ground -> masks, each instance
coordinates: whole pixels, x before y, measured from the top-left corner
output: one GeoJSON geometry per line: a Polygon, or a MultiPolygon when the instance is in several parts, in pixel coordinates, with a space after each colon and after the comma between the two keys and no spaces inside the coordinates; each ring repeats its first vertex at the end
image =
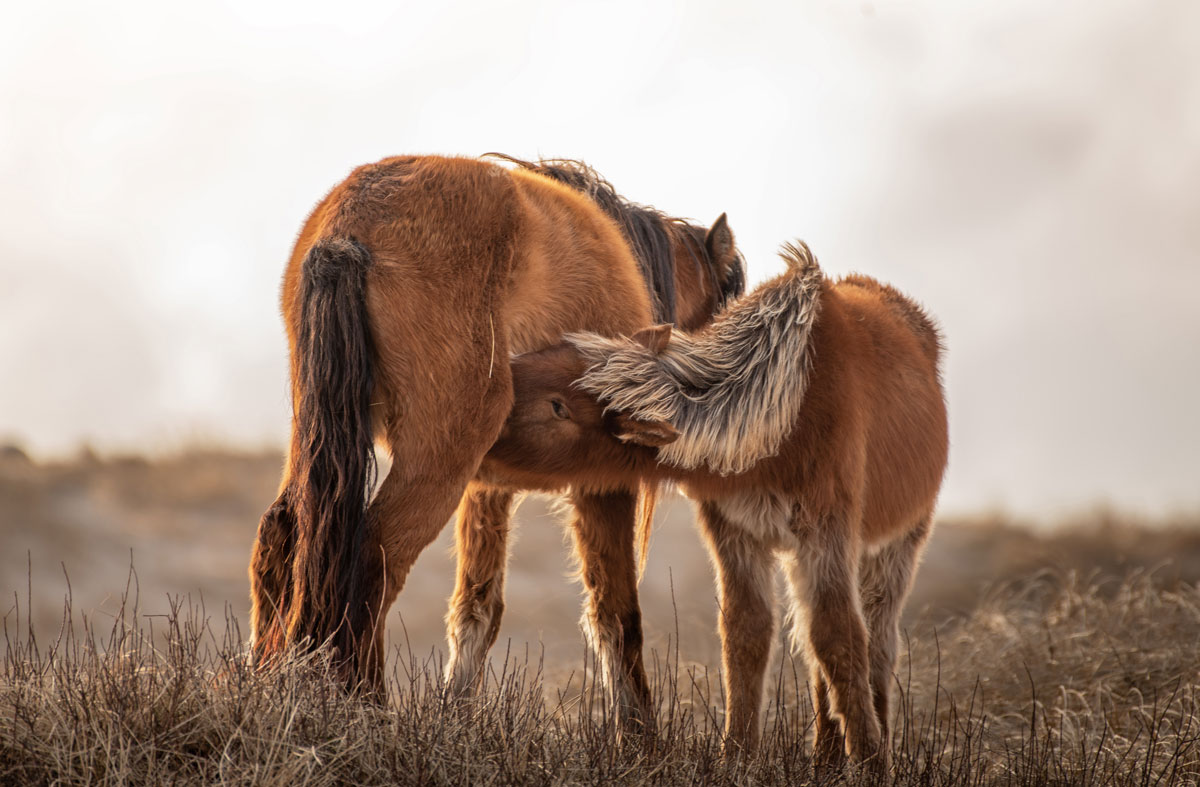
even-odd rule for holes
{"type": "MultiPolygon", "coordinates": [[[[580,701],[580,686],[590,679],[577,622],[581,603],[561,528],[546,499],[530,497],[520,507],[503,624],[485,697],[469,707],[447,707],[440,700],[436,675],[445,648],[442,618],[453,581],[450,527],[421,558],[390,618],[392,697],[387,709],[344,698],[324,682],[314,665],[295,665],[271,680],[246,671],[241,657],[247,606],[246,565],[257,517],[274,496],[281,459],[277,454],[195,450],[160,459],[80,457],[67,463],[37,464],[10,450],[0,457],[0,580],[8,646],[0,695],[0,782],[267,782],[550,783],[622,780],[632,783],[795,781],[812,777],[803,742],[809,719],[800,663],[784,655],[777,660],[764,752],[753,758],[721,757],[719,667],[712,575],[683,500],[662,508],[641,592],[648,652],[658,697],[660,734],[654,741],[615,743],[599,706],[580,701]]],[[[896,783],[1139,783],[1147,774],[1168,783],[1194,783],[1200,773],[1196,682],[1200,669],[1200,521],[1142,522],[1099,512],[1049,530],[1020,525],[995,516],[940,521],[904,620],[907,648],[898,676],[904,692],[895,741],[896,783]]]]}

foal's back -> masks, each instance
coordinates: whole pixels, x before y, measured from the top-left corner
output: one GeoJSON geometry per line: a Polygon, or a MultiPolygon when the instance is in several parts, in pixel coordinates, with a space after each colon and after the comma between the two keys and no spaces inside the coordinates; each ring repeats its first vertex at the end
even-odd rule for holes
{"type": "Polygon", "coordinates": [[[946,413],[938,367],[940,343],[935,326],[918,306],[895,289],[867,277],[855,276],[823,284],[821,310],[811,335],[813,359],[804,405],[791,440],[779,457],[796,475],[811,510],[838,508],[849,498],[861,506],[866,543],[883,542],[909,529],[932,510],[946,463],[948,444],[946,413]]]}

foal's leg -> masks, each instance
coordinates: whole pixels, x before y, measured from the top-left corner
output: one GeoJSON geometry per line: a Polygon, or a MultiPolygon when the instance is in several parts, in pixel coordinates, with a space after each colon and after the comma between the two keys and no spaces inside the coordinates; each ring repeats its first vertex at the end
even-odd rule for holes
{"type": "Polygon", "coordinates": [[[640,610],[637,593],[637,572],[634,552],[635,496],[627,491],[594,494],[572,490],[570,497],[575,509],[571,524],[587,598],[582,624],[597,657],[603,678],[612,695],[622,727],[636,731],[652,724],[649,689],[642,658],[642,635],[640,610]]]}
{"type": "Polygon", "coordinates": [[[878,553],[863,558],[861,568],[861,582],[864,611],[870,633],[870,671],[875,710],[880,725],[883,750],[888,753],[890,740],[891,698],[893,687],[896,655],[899,636],[899,619],[912,584],[918,560],[931,528],[931,520],[927,515],[912,532],[882,548],[878,553]]]}
{"type": "Polygon", "coordinates": [[[880,749],[880,728],[872,702],[868,653],[868,635],[859,600],[858,571],[859,554],[851,537],[851,524],[838,514],[815,524],[815,531],[805,535],[797,552],[797,561],[790,566],[790,582],[804,613],[800,618],[808,622],[808,660],[819,667],[825,684],[817,683],[813,690],[818,719],[814,752],[820,754],[828,751],[833,730],[822,722],[822,710],[840,719],[847,753],[855,760],[864,760],[878,754],[880,749]]]}
{"type": "MultiPolygon", "coordinates": [[[[821,769],[839,770],[845,763],[845,739],[833,708],[830,687],[819,664],[809,651],[806,660],[809,670],[809,684],[814,715],[814,760],[821,769]]],[[[790,591],[792,607],[791,612],[793,627],[791,635],[794,650],[808,651],[810,623],[807,601],[807,582],[801,579],[804,570],[794,555],[786,555],[781,561],[790,591]]]]}
{"type": "Polygon", "coordinates": [[[706,501],[699,506],[699,517],[718,573],[719,627],[722,640],[724,681],[727,705],[725,727],[727,743],[747,751],[752,750],[758,745],[766,674],[776,630],[774,609],[775,605],[772,570],[774,563],[772,552],[763,541],[749,533],[742,523],[731,522],[714,502],[706,501]]]}
{"type": "Polygon", "coordinates": [[[813,757],[817,767],[837,772],[846,762],[846,739],[832,704],[831,688],[819,664],[814,661],[809,668],[809,680],[815,717],[814,724],[813,757]]]}
{"type": "Polygon", "coordinates": [[[457,579],[446,620],[450,655],[446,670],[447,680],[452,692],[459,694],[472,690],[476,685],[488,651],[496,640],[504,607],[503,597],[507,557],[507,541],[514,492],[509,489],[501,489],[474,482],[468,487],[458,507],[456,532],[457,579]]]}

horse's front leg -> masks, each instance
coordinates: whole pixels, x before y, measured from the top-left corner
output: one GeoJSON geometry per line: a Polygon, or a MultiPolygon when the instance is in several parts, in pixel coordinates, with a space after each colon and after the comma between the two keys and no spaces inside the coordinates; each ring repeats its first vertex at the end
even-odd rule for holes
{"type": "Polygon", "coordinates": [[[487,653],[497,638],[504,607],[503,595],[508,551],[507,543],[514,491],[472,482],[463,496],[457,514],[456,541],[457,579],[446,620],[450,656],[446,671],[447,683],[454,694],[467,694],[477,687],[487,653]]]}
{"type": "Polygon", "coordinates": [[[576,511],[571,523],[587,598],[582,624],[598,659],[601,674],[612,696],[622,729],[630,731],[647,731],[652,725],[650,695],[642,658],[641,616],[637,593],[637,570],[634,552],[635,495],[627,491],[594,494],[572,490],[570,497],[576,511]]]}

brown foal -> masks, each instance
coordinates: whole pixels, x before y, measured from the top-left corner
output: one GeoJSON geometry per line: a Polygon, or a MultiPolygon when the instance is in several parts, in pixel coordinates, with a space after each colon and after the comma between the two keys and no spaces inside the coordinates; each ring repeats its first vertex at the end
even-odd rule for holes
{"type": "Polygon", "coordinates": [[[600,490],[642,480],[674,480],[697,503],[700,523],[717,568],[729,742],[747,749],[757,744],[766,672],[775,630],[772,568],[778,560],[786,572],[795,624],[794,642],[806,651],[816,717],[814,749],[819,763],[837,764],[848,754],[857,761],[886,762],[899,617],[929,532],[948,453],[947,419],[939,373],[940,338],[934,324],[917,305],[891,287],[861,275],[829,281],[803,244],[785,249],[789,271],[732,304],[704,330],[690,335],[660,325],[623,340],[578,333],[561,345],[513,359],[514,408],[484,468],[520,479],[526,486],[550,488],[569,483],[600,490]]]}

